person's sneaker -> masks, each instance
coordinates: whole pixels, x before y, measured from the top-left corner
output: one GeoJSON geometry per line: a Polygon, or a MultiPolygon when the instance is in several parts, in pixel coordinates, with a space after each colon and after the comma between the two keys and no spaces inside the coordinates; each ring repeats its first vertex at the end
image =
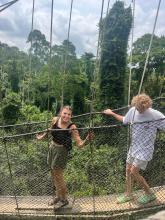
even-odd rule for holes
{"type": "Polygon", "coordinates": [[[67,200],[60,200],[56,203],[54,209],[55,207],[55,211],[56,210],[68,205],[69,203],[70,202],[66,199],[67,200]]]}
{"type": "Polygon", "coordinates": [[[143,205],[155,200],[156,199],[156,195],[153,193],[151,194],[146,194],[142,196],[138,199],[138,202],[143,205]]]}
{"type": "Polygon", "coordinates": [[[122,195],[121,197],[120,195],[117,199],[117,204],[120,204],[128,202],[132,200],[134,198],[132,196],[122,195]]]}
{"type": "Polygon", "coordinates": [[[60,198],[59,197],[55,197],[50,201],[48,202],[48,206],[52,206],[56,204],[60,201],[60,198]]]}

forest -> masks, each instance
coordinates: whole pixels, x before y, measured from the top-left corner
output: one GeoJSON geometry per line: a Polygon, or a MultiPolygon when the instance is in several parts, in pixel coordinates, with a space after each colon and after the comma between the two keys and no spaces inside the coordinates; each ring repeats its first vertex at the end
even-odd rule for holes
{"type": "MultiPolygon", "coordinates": [[[[123,2],[117,1],[103,20],[98,25],[102,34],[99,51],[99,58],[89,52],[85,52],[82,55],[76,54],[76,47],[71,41],[65,40],[59,45],[52,45],[50,57],[50,44],[43,33],[39,30],[34,30],[30,32],[27,38],[27,44],[30,45],[27,53],[22,51],[18,48],[0,42],[0,137],[0,160],[1,164],[0,171],[0,195],[10,195],[14,193],[18,195],[50,195],[52,191],[50,176],[46,162],[47,148],[47,141],[38,142],[35,137],[35,132],[43,130],[47,128],[47,122],[51,119],[53,115],[57,114],[62,104],[72,105],[74,116],[85,113],[101,111],[108,107],[116,109],[128,105],[128,83],[130,68],[132,69],[131,84],[131,97],[137,94],[139,87],[149,45],[152,34],[148,33],[134,41],[132,49],[132,64],[130,64],[130,55],[128,52],[130,35],[132,24],[132,11],[130,7],[125,8],[123,2]],[[12,137],[10,136],[24,133],[28,134],[24,136],[12,137]],[[33,122],[40,122],[29,125],[23,123],[30,123],[33,122]],[[3,127],[8,125],[16,125],[12,127],[3,127]],[[12,171],[12,182],[10,181],[11,175],[12,171]]],[[[66,177],[69,189],[75,196],[108,194],[122,192],[124,188],[124,182],[125,162],[127,147],[127,128],[117,124],[114,129],[110,128],[94,129],[95,135],[94,146],[87,146],[83,151],[79,152],[76,148],[73,150],[67,171],[66,177]]],[[[165,36],[158,36],[154,35],[151,52],[144,79],[142,91],[150,95],[153,99],[165,96],[165,36]]],[[[153,186],[162,184],[163,180],[163,175],[158,175],[154,170],[160,170],[164,165],[163,159],[164,155],[163,149],[164,135],[160,133],[156,147],[155,161],[154,166],[147,175],[153,186]]],[[[113,123],[102,115],[96,115],[93,120],[95,126],[113,123]]],[[[82,119],[73,119],[77,123],[78,127],[89,127],[90,123],[90,116],[82,119]]],[[[161,101],[158,106],[165,109],[165,102],[161,101]]],[[[80,131],[82,137],[84,137],[88,129],[80,131]]]]}

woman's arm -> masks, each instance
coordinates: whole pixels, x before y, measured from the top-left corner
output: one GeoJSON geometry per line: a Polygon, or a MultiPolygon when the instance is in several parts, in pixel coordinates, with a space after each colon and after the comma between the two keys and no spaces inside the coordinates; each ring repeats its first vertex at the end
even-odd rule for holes
{"type": "Polygon", "coordinates": [[[71,127],[72,131],[72,136],[76,142],[76,145],[80,148],[82,148],[87,142],[88,141],[92,139],[92,135],[93,134],[89,133],[88,134],[85,139],[86,140],[82,140],[77,129],[76,125],[73,124],[71,127]]]}
{"type": "MultiPolygon", "coordinates": [[[[36,136],[37,140],[41,140],[45,138],[48,134],[48,132],[43,132],[45,133],[37,134],[36,136]]],[[[48,131],[49,131],[49,130],[48,129],[48,131]]]]}
{"type": "Polygon", "coordinates": [[[42,133],[36,135],[37,140],[41,140],[48,136],[48,134],[51,130],[53,126],[57,121],[58,117],[54,117],[52,120],[51,124],[51,128],[48,128],[48,130],[46,132],[42,133]]]}

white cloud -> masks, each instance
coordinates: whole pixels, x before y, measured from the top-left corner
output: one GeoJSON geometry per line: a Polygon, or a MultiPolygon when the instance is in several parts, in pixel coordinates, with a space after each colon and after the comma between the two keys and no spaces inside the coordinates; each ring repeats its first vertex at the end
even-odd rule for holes
{"type": "MultiPolygon", "coordinates": [[[[78,53],[81,54],[85,52],[91,52],[95,53],[97,45],[98,31],[97,25],[100,17],[101,6],[102,0],[82,0],[80,1],[73,1],[73,9],[71,26],[70,39],[76,47],[78,53]]],[[[31,23],[32,1],[22,0],[16,3],[4,11],[0,15],[0,41],[1,41],[10,45],[14,45],[24,50],[27,49],[27,45],[26,40],[29,33],[31,29],[31,23]]],[[[147,1],[141,0],[136,1],[135,14],[135,19],[134,40],[140,37],[146,33],[152,33],[154,22],[158,1],[153,0],[147,1]]],[[[54,2],[54,8],[53,31],[53,44],[60,44],[63,40],[67,38],[68,23],[69,19],[70,5],[70,0],[59,0],[54,2]]],[[[50,29],[50,20],[51,4],[51,0],[39,0],[35,2],[34,29],[39,29],[46,37],[49,41],[50,29]]],[[[165,35],[164,15],[165,3],[164,1],[161,5],[156,29],[155,34],[160,35],[165,35]]],[[[124,4],[128,7],[132,0],[126,0],[124,4]]],[[[0,5],[7,2],[7,0],[2,0],[4,1],[0,1],[0,5]]],[[[108,0],[105,3],[104,13],[106,10],[108,0]]],[[[112,0],[110,8],[115,1],[116,0],[112,0]]]]}
{"type": "MultiPolygon", "coordinates": [[[[134,38],[135,40],[140,37],[146,33],[152,33],[156,16],[157,8],[158,5],[154,3],[158,3],[158,1],[156,2],[151,0],[150,2],[144,1],[144,3],[136,1],[137,3],[135,7],[135,23],[134,34],[134,38]],[[150,3],[154,2],[153,3],[153,4],[150,3]]],[[[155,32],[156,35],[161,35],[165,35],[165,30],[164,25],[162,21],[164,21],[164,11],[165,5],[163,5],[160,8],[157,21],[155,32]],[[160,33],[161,31],[161,34],[160,33]]]]}

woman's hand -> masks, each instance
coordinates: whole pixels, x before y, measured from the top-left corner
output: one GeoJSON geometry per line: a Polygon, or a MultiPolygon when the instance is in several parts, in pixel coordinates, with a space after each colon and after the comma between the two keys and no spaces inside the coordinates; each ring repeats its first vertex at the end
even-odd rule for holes
{"type": "Polygon", "coordinates": [[[93,131],[89,131],[85,140],[90,141],[92,141],[94,137],[94,135],[93,131]]]}
{"type": "Polygon", "coordinates": [[[43,139],[46,135],[46,133],[42,133],[44,134],[37,134],[36,136],[37,140],[39,140],[43,139]]]}

